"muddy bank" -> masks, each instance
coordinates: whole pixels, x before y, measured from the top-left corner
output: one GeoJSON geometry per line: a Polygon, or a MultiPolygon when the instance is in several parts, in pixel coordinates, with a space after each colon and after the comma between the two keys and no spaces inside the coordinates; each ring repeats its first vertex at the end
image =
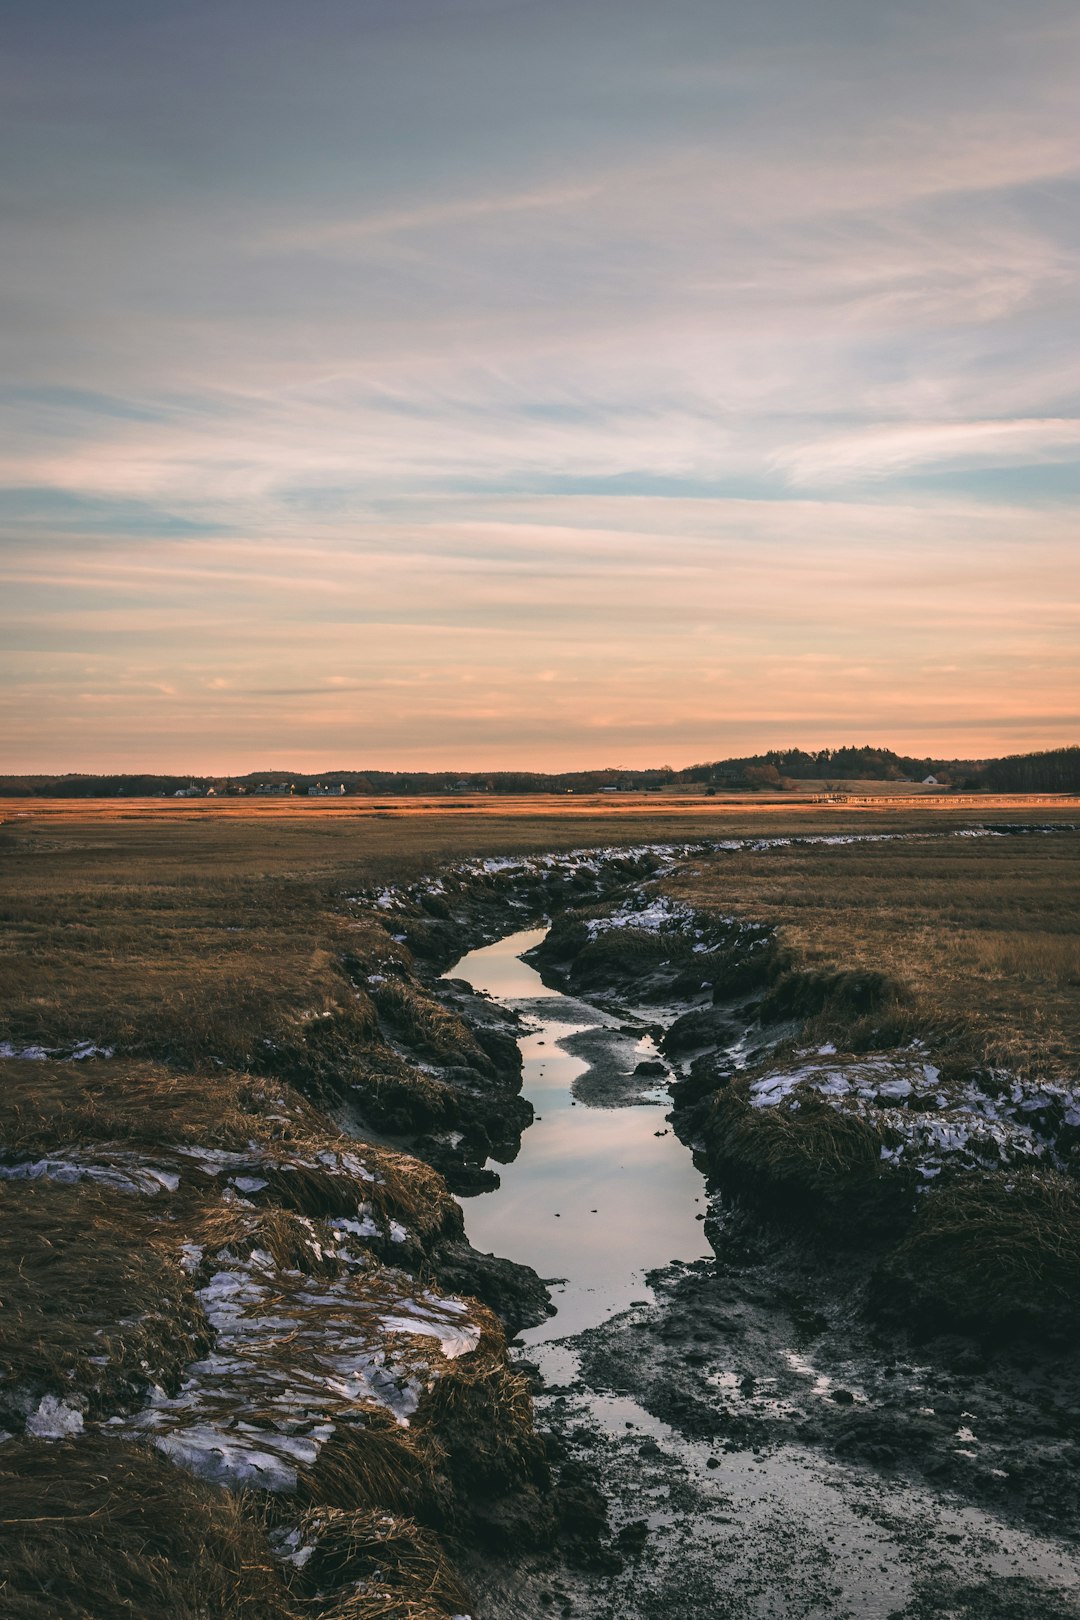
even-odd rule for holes
{"type": "MultiPolygon", "coordinates": [[[[63,1606],[104,1616],[132,1603],[178,1614],[304,1614],[465,1613],[468,1599],[450,1560],[465,1549],[546,1546],[576,1535],[533,1421],[527,1383],[508,1361],[504,1336],[548,1315],[547,1291],[530,1268],[472,1248],[437,1164],[493,1185],[488,1159],[512,1158],[532,1110],[521,1100],[517,1020],[464,986],[432,988],[433,976],[465,939],[497,931],[538,896],[557,907],[562,889],[595,898],[611,880],[605,857],[551,864],[518,896],[512,878],[485,871],[463,886],[456,921],[404,895],[351,903],[347,938],[309,1009],[281,1012],[251,1036],[240,1071],[208,1049],[179,1067],[103,1045],[92,1028],[74,1048],[4,1043],[0,1175],[6,1230],[0,1351],[0,1465],[18,1526],[6,1570],[11,1611],[38,1620],[63,1606]],[[192,1571],[139,1569],[138,1545],[155,1536],[181,1550],[192,1571]],[[99,1502],[94,1479],[116,1478],[117,1492],[99,1502]]],[[[658,857],[618,858],[624,876],[656,869],[658,857]]]]}
{"type": "MultiPolygon", "coordinates": [[[[26,1522],[45,1522],[65,1476],[130,1468],[132,1493],[157,1492],[180,1549],[197,1545],[213,1614],[250,1613],[388,1613],[426,1596],[425,1620],[469,1607],[478,1620],[555,1612],[611,1616],[925,1614],[947,1593],[957,1615],[1073,1614],[1075,1501],[1059,1479],[1073,1465],[1078,1419],[1065,1351],[1036,1345],[1015,1311],[991,1335],[935,1330],[881,1263],[899,1244],[883,1190],[903,1201],[920,1166],[981,1187],[980,1141],[1043,1142],[1067,1177],[1064,1099],[997,1094],[981,1135],[957,1127],[970,1079],[859,1069],[865,1053],[800,1048],[806,1017],[842,1011],[846,1035],[894,1009],[891,988],[869,981],[802,984],[767,932],[674,909],[647,883],[685,851],[670,849],[468,864],[424,883],[350,898],[334,993],[251,1050],[250,1072],[189,1075],[88,1050],[5,1056],[4,1195],[27,1251],[48,1239],[19,1281],[19,1343],[50,1348],[19,1363],[6,1392],[7,1470],[26,1522]],[[659,1270],[560,1347],[569,1311],[544,1340],[546,1384],[508,1358],[504,1335],[546,1333],[551,1267],[502,1241],[496,1201],[552,1119],[522,1095],[522,1056],[542,1014],[438,977],[464,949],[546,917],[556,920],[538,955],[546,982],[574,993],[572,1022],[544,1050],[574,1064],[565,1107],[613,1121],[651,1107],[657,1150],[677,1149],[666,1112],[712,1178],[695,1221],[717,1258],[659,1270]],[[857,1144],[836,1173],[806,1174],[806,1152],[758,1152],[760,1120],[831,1106],[839,1098],[857,1144]],[[880,1220],[873,1240],[841,1241],[854,1197],[880,1220]],[[93,1309],[82,1312],[86,1233],[94,1234],[93,1309]],[[476,1246],[480,1207],[490,1197],[494,1232],[476,1246]],[[162,1306],[129,1331],[149,1296],[162,1306]]],[[[108,1521],[97,1553],[67,1526],[85,1570],[123,1571],[121,1526],[108,1521]]],[[[20,1570],[41,1571],[42,1545],[30,1536],[20,1570]]],[[[73,1585],[19,1611],[40,1620],[73,1585]]]]}
{"type": "Polygon", "coordinates": [[[530,956],[547,981],[624,1026],[628,1043],[621,1055],[586,1027],[559,1044],[593,1066],[572,1082],[577,1103],[612,1109],[641,1098],[643,1084],[668,1085],[675,1125],[709,1177],[707,1230],[716,1261],[661,1270],[650,1277],[654,1297],[564,1344],[565,1388],[540,1385],[539,1406],[570,1473],[602,1482],[610,1511],[605,1546],[613,1561],[602,1579],[540,1556],[523,1586],[489,1567],[477,1572],[483,1614],[678,1615],[700,1613],[862,1615],[1073,1615],[1080,1612],[1077,1562],[1080,1383],[1069,1337],[1069,1288],[1040,1287],[1018,1312],[1001,1287],[988,1311],[978,1288],[958,1289],[960,1259],[947,1251],[948,1285],[915,1286],[897,1257],[919,1232],[929,1186],[947,1208],[967,1188],[1024,1194],[1028,1177],[1044,1188],[1067,1176],[1073,1100],[1056,1090],[941,1071],[926,1048],[888,1046],[895,987],[867,975],[806,976],[780,955],[768,931],[704,917],[640,893],[613,908],[564,914],[530,956]],[[756,1117],[783,1106],[830,1130],[830,1153],[762,1153],[754,1136],[756,1117]],[[850,1049],[799,1047],[800,1029],[827,1010],[850,1049]],[[664,1056],[635,1075],[633,1038],[651,1029],[664,1056]],[[876,1050],[867,1026],[881,1021],[876,1050]]]}

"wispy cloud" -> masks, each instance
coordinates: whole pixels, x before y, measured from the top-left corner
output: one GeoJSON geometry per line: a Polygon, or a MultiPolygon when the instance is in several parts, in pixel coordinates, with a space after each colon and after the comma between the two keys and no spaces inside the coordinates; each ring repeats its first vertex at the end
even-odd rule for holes
{"type": "Polygon", "coordinates": [[[884,478],[899,471],[944,464],[975,467],[990,461],[996,465],[1042,463],[1074,458],[1080,445],[1080,419],[1049,418],[1011,421],[927,422],[864,429],[782,452],[776,461],[799,484],[846,482],[853,479],[884,478]]]}
{"type": "Polygon", "coordinates": [[[58,36],[21,0],[11,34],[6,136],[5,389],[0,391],[0,553],[11,760],[56,764],[191,748],[335,746],[341,758],[593,759],[603,738],[632,758],[716,753],[741,741],[832,741],[846,728],[917,743],[921,726],[973,749],[991,739],[1052,740],[1077,708],[1075,501],[1065,478],[1080,440],[1080,359],[1069,335],[1078,286],[1080,25],[1057,3],[856,8],[769,0],[757,9],[602,0],[581,8],[334,0],[303,14],[270,0],[256,41],[231,7],[145,8],[138,30],[112,0],[58,36]]]}

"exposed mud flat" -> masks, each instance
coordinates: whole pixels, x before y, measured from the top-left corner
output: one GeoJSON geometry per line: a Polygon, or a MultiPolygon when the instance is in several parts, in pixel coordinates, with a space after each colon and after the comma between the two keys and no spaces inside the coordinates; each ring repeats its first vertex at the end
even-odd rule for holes
{"type": "Polygon", "coordinates": [[[578,1545],[510,1570],[486,1561],[471,1571],[479,1615],[495,1620],[556,1612],[592,1616],[878,1616],[890,1620],[925,1615],[1047,1617],[1080,1615],[1076,1479],[1080,1392],[1072,1355],[988,1347],[956,1333],[916,1343],[867,1319],[871,1261],[762,1220],[707,1184],[684,1145],[686,1175],[654,1184],[648,1159],[635,1167],[637,1210],[666,1210],[667,1263],[642,1275],[640,1227],[616,1207],[610,1239],[590,1244],[585,1206],[598,1209],[611,1165],[609,1123],[644,1117],[651,1140],[661,1144],[670,1089],[686,1085],[691,1065],[721,1032],[728,1062],[767,1053],[793,1026],[754,1030],[691,988],[645,1001],[619,999],[627,986],[595,980],[590,997],[537,995],[517,970],[501,971],[500,957],[533,941],[517,936],[454,970],[500,992],[524,1021],[525,1091],[541,1116],[522,1144],[520,1185],[466,1205],[470,1234],[568,1279],[553,1290],[560,1316],[521,1335],[519,1353],[536,1367],[538,1413],[572,1502],[575,1482],[586,1494],[593,1520],[578,1545]],[[554,1110],[575,1109],[577,1148],[553,1158],[530,1142],[554,1110]],[[677,1018],[684,1019],[681,1059],[662,1058],[656,1044],[677,1018]],[[553,1237],[554,1203],[566,1204],[573,1231],[553,1237]],[[716,1255],[703,1260],[705,1230],[716,1255]]]}

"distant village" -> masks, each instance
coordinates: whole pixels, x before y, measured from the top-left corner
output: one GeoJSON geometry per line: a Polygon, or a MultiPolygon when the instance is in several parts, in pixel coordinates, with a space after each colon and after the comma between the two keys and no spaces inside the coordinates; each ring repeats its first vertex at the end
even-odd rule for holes
{"type": "Polygon", "coordinates": [[[189,798],[248,795],[259,796],[287,797],[291,796],[328,797],[345,796],[348,791],[344,783],[315,783],[303,788],[290,781],[250,784],[231,782],[204,785],[193,782],[174,791],[172,796],[176,798],[189,798]]]}
{"type": "MultiPolygon", "coordinates": [[[[244,782],[227,781],[209,784],[194,782],[174,790],[171,797],[187,798],[237,796],[325,798],[372,792],[369,786],[348,785],[342,781],[318,782],[307,784],[290,781],[277,781],[252,784],[244,782]]],[[[477,783],[462,779],[458,781],[441,785],[440,791],[461,792],[492,792],[491,783],[477,783]]]]}

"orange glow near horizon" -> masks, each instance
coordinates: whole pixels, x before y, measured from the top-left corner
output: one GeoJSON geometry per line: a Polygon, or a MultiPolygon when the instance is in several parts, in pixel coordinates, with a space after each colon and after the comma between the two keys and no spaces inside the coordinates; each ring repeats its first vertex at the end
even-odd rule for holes
{"type": "Polygon", "coordinates": [[[7,343],[0,406],[0,768],[9,772],[571,768],[686,764],[775,747],[873,743],[923,757],[979,758],[1060,745],[1080,736],[1080,356],[1072,330],[1080,283],[1072,220],[1080,168],[1080,18],[1045,0],[977,21],[961,10],[765,0],[753,8],[601,0],[579,7],[365,3],[266,8],[255,55],[241,11],[208,3],[128,9],[107,1],[55,29],[42,9],[16,3],[6,42],[22,92],[9,109],[9,244],[0,303],[7,343]]]}

